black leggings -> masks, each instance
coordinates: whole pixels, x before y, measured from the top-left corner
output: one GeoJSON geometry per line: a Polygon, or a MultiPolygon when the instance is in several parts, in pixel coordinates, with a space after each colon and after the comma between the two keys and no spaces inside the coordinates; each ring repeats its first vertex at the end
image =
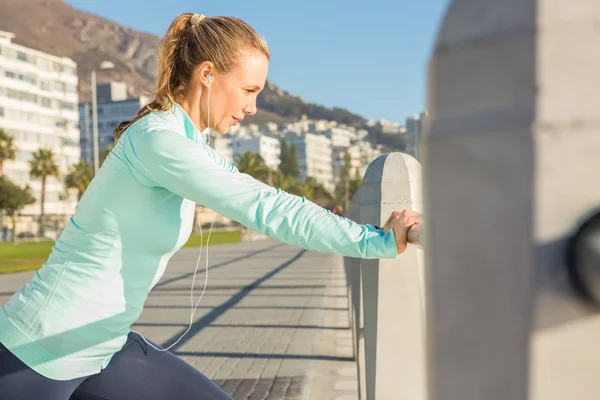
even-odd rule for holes
{"type": "MultiPolygon", "coordinates": [[[[131,400],[137,399],[154,400],[176,399],[181,400],[191,399],[200,400],[231,400],[231,397],[218,386],[196,369],[168,351],[158,351],[150,346],[137,334],[131,332],[123,349],[115,354],[106,369],[96,375],[65,381],[52,380],[37,373],[27,366],[0,344],[0,400],[29,400],[33,399],[56,400],[131,400]]],[[[150,341],[156,348],[162,348],[150,341]]]]}

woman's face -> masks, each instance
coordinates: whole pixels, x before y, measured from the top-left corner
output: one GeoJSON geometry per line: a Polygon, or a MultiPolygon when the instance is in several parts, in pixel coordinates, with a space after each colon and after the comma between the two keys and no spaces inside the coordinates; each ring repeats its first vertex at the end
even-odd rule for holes
{"type": "MultiPolygon", "coordinates": [[[[236,125],[247,115],[253,115],[257,112],[256,103],[257,95],[264,88],[268,71],[268,59],[262,52],[255,50],[241,51],[238,65],[233,70],[226,74],[214,74],[211,85],[209,102],[210,112],[210,126],[213,130],[223,134],[227,133],[231,127],[236,125]]],[[[203,100],[201,104],[207,104],[203,100]]]]}

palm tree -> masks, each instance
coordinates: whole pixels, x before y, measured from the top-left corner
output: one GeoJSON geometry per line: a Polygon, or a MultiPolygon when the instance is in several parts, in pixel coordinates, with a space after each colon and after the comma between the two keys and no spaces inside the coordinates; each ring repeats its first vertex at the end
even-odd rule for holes
{"type": "Polygon", "coordinates": [[[4,175],[3,174],[3,166],[5,161],[14,160],[16,156],[16,148],[13,141],[14,138],[11,136],[4,130],[0,127],[0,176],[4,175]]]}
{"type": "Polygon", "coordinates": [[[78,200],[80,200],[91,181],[94,175],[93,166],[82,159],[79,163],[72,166],[69,174],[66,178],[66,184],[67,188],[73,188],[78,190],[78,200]]]}
{"type": "Polygon", "coordinates": [[[302,195],[300,189],[298,182],[296,179],[288,175],[284,174],[281,170],[277,169],[272,172],[273,187],[278,188],[286,192],[298,195],[302,195]]]}
{"type": "Polygon", "coordinates": [[[313,177],[308,176],[305,180],[302,186],[306,191],[304,195],[307,199],[322,204],[328,203],[332,198],[332,196],[327,190],[322,183],[319,182],[313,177]]]}
{"type": "Polygon", "coordinates": [[[44,224],[45,220],[44,215],[44,205],[45,199],[46,181],[48,177],[54,177],[58,179],[59,173],[58,167],[55,161],[53,152],[48,149],[40,149],[33,154],[33,158],[30,162],[31,170],[29,175],[33,178],[37,178],[41,179],[41,204],[40,223],[39,236],[44,237],[44,224]]]}
{"type": "Polygon", "coordinates": [[[265,163],[264,159],[259,154],[251,152],[246,152],[241,155],[237,155],[236,159],[236,163],[239,171],[243,173],[247,174],[255,178],[264,182],[268,179],[269,169],[265,163]]]}
{"type": "Polygon", "coordinates": [[[305,182],[300,185],[298,189],[299,189],[300,195],[311,201],[313,201],[315,197],[315,186],[314,186],[309,183],[305,181],[305,182]]]}

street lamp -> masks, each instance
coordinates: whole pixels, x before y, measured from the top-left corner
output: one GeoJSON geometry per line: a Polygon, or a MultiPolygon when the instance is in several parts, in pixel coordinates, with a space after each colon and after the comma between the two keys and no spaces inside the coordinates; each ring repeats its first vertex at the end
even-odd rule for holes
{"type": "MultiPolygon", "coordinates": [[[[94,68],[91,73],[92,102],[92,115],[93,142],[94,164],[94,174],[96,174],[99,168],[98,129],[97,104],[97,92],[96,75],[96,71],[94,68]]],[[[99,69],[104,70],[113,69],[114,65],[111,61],[104,61],[99,64],[99,69]]]]}

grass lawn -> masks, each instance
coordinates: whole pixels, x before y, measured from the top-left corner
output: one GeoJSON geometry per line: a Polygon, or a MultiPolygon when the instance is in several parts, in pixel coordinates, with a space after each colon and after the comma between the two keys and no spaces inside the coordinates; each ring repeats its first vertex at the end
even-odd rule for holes
{"type": "MultiPolygon", "coordinates": [[[[54,242],[50,241],[42,242],[26,242],[14,244],[0,243],[0,274],[11,273],[23,271],[39,269],[47,260],[54,242]]],[[[242,240],[242,231],[227,231],[225,232],[212,232],[210,239],[210,245],[228,243],[236,243],[242,240]]],[[[200,235],[193,234],[183,248],[200,246],[200,235]]],[[[205,232],[203,236],[203,242],[205,245],[209,233],[205,232]]]]}

